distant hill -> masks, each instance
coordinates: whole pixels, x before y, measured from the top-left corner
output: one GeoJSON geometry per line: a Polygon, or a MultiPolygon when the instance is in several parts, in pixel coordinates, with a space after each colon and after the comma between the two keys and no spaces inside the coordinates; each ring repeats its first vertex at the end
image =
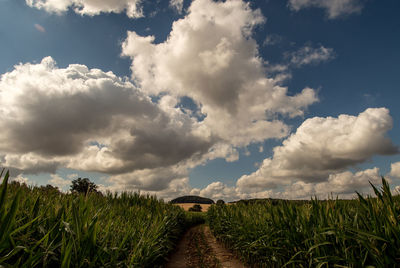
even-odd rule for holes
{"type": "Polygon", "coordinates": [[[169,202],[172,203],[189,203],[206,204],[214,204],[215,202],[211,199],[198,196],[183,196],[174,199],[169,202]]]}
{"type": "Polygon", "coordinates": [[[263,203],[267,202],[272,204],[273,205],[277,205],[282,203],[283,202],[287,202],[301,204],[306,204],[312,202],[309,200],[287,200],[283,199],[265,198],[256,198],[252,199],[242,199],[237,201],[229,202],[230,203],[242,203],[246,204],[263,203]]]}

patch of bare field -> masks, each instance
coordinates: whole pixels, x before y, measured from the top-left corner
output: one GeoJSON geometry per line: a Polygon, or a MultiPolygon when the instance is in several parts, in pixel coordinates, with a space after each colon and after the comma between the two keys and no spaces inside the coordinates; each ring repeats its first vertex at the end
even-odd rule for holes
{"type": "Polygon", "coordinates": [[[198,225],[197,226],[190,228],[185,234],[179,243],[175,252],[170,257],[170,261],[163,267],[168,268],[213,268],[245,268],[247,267],[228,250],[215,239],[207,225],[198,225]]]}
{"type": "MultiPolygon", "coordinates": [[[[199,203],[177,203],[173,205],[177,205],[181,207],[186,211],[187,211],[196,204],[197,204],[199,203]]],[[[202,207],[202,212],[206,212],[208,210],[211,205],[212,204],[198,204],[202,207]]]]}

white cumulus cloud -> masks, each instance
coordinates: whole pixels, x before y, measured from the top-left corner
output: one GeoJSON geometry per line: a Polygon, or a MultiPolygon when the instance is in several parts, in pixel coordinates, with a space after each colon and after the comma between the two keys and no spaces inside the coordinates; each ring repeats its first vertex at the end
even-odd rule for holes
{"type": "Polygon", "coordinates": [[[364,195],[370,194],[374,195],[370,182],[375,185],[381,185],[381,177],[379,168],[374,168],[355,172],[347,171],[329,174],[322,182],[308,182],[301,180],[294,180],[279,188],[273,189],[266,187],[260,187],[251,191],[247,191],[240,186],[232,187],[218,181],[212,183],[201,189],[195,188],[191,190],[190,194],[198,195],[210,198],[215,200],[220,199],[227,201],[233,201],[242,199],[263,198],[294,199],[300,199],[307,200],[316,197],[320,199],[336,198],[337,197],[347,199],[356,198],[356,191],[364,195]]]}
{"type": "Polygon", "coordinates": [[[362,5],[360,0],[289,0],[288,5],[293,10],[298,11],[304,8],[314,7],[321,8],[325,9],[329,19],[334,19],[341,16],[348,15],[354,13],[359,13],[362,9],[362,5]]]}
{"type": "Polygon", "coordinates": [[[67,11],[70,8],[75,12],[82,15],[87,15],[91,16],[98,15],[101,13],[120,13],[125,12],[128,17],[132,18],[136,18],[143,17],[142,6],[142,0],[26,0],[27,5],[38,9],[42,9],[48,12],[60,14],[67,11]]]}
{"type": "Polygon", "coordinates": [[[62,178],[60,175],[56,174],[50,174],[51,178],[48,182],[50,184],[63,190],[67,190],[69,185],[71,185],[71,180],[62,178]]]}
{"type": "Polygon", "coordinates": [[[272,157],[265,159],[259,169],[254,173],[242,176],[236,184],[242,192],[255,192],[276,187],[280,185],[289,185],[294,181],[301,181],[305,183],[323,182],[332,174],[343,171],[347,168],[366,161],[375,155],[387,155],[397,153],[398,149],[392,143],[390,139],[386,137],[386,133],[392,128],[392,119],[387,108],[369,108],[357,116],[341,115],[337,118],[329,117],[325,118],[317,117],[307,119],[291,136],[284,140],[282,145],[274,148],[272,157]]]}
{"type": "Polygon", "coordinates": [[[195,188],[191,190],[191,194],[209,198],[213,199],[215,201],[219,199],[225,200],[226,201],[230,201],[240,199],[235,187],[230,187],[227,185],[219,181],[217,181],[210,184],[204,188],[203,189],[199,189],[195,188]]]}
{"type": "Polygon", "coordinates": [[[18,176],[11,178],[11,180],[17,182],[21,184],[25,184],[28,185],[32,184],[30,180],[26,177],[22,176],[24,175],[19,174],[18,176]]]}
{"type": "Polygon", "coordinates": [[[341,198],[354,198],[356,195],[356,191],[362,194],[372,194],[373,192],[370,182],[378,186],[381,182],[381,177],[379,168],[373,168],[354,173],[349,171],[331,174],[328,177],[326,181],[317,183],[309,183],[302,181],[297,181],[284,189],[286,190],[278,194],[284,198],[297,199],[308,199],[311,197],[315,196],[319,198],[324,199],[331,197],[336,198],[337,195],[341,198]]]}
{"type": "Polygon", "coordinates": [[[395,189],[394,195],[395,194],[396,195],[400,195],[400,186],[396,186],[395,189]]]}
{"type": "Polygon", "coordinates": [[[397,163],[392,163],[391,166],[391,170],[389,174],[391,176],[398,178],[400,178],[400,162],[395,162],[397,163]]]}
{"type": "MultiPolygon", "coordinates": [[[[323,196],[332,193],[352,196],[354,189],[366,189],[369,180],[376,183],[380,169],[370,169],[353,173],[345,170],[369,159],[374,155],[394,154],[398,150],[385,135],[392,126],[392,120],[386,108],[368,109],[357,116],[343,115],[325,118],[315,117],[307,120],[279,146],[275,147],[273,156],[264,160],[256,172],[241,177],[235,186],[229,186],[217,180],[203,189],[191,189],[188,178],[190,169],[211,159],[224,158],[228,161],[236,161],[239,157],[238,148],[270,139],[287,137],[291,128],[280,118],[302,116],[310,105],[319,100],[313,88],[295,89],[292,94],[281,82],[288,77],[277,73],[286,71],[288,66],[267,66],[267,60],[260,57],[257,43],[253,36],[254,29],[266,22],[260,10],[251,8],[250,4],[241,0],[221,1],[193,0],[185,17],[174,22],[168,37],[164,42],[155,43],[155,36],[141,36],[130,30],[122,45],[122,55],[132,59],[132,82],[105,71],[88,68],[84,65],[72,64],[65,68],[58,68],[52,57],[47,57],[37,64],[26,63],[15,66],[14,70],[2,75],[0,81],[0,122],[3,128],[0,134],[0,164],[23,174],[46,172],[54,173],[60,167],[109,174],[108,186],[101,186],[105,190],[138,190],[164,198],[191,193],[224,200],[257,197],[304,198],[312,195],[323,196]],[[192,99],[197,111],[179,108],[183,96],[192,99]]],[[[143,16],[140,0],[25,0],[29,6],[60,14],[70,9],[80,14],[93,16],[103,12],[125,13],[132,18],[143,16]]],[[[330,18],[359,11],[357,2],[349,0],[336,1],[290,0],[289,4],[294,11],[311,6],[326,8],[330,18]]],[[[298,67],[328,61],[334,57],[334,49],[321,46],[316,48],[307,45],[297,51],[287,54],[291,65],[298,67]]],[[[70,181],[53,174],[51,183],[66,187],[70,181]]],[[[170,6],[182,13],[183,0],[170,0],[170,6]]],[[[278,41],[271,39],[265,42],[270,45],[278,41]]],[[[398,174],[394,163],[391,174],[398,174]]]]}
{"type": "MultiPolygon", "coordinates": [[[[13,71],[3,74],[0,81],[0,122],[4,129],[0,134],[0,165],[10,168],[17,174],[48,172],[53,173],[60,167],[118,175],[143,170],[153,170],[157,173],[159,168],[168,168],[194,157],[201,158],[215,141],[208,136],[201,136],[199,123],[185,114],[180,109],[166,106],[168,97],[163,98],[157,103],[152,102],[150,98],[142,93],[131,83],[116,76],[111,72],[106,72],[96,69],[89,69],[83,65],[73,64],[65,68],[58,68],[52,57],[47,57],[37,64],[18,64],[13,71]]],[[[155,187],[159,187],[160,183],[154,182],[155,187]]]]}
{"type": "Polygon", "coordinates": [[[208,0],[194,0],[185,17],[173,23],[172,29],[167,40],[158,44],[154,44],[155,36],[140,36],[131,30],[122,46],[122,55],[132,58],[132,77],[140,86],[141,90],[154,95],[167,93],[177,98],[184,96],[190,97],[199,107],[201,114],[205,116],[202,131],[216,136],[234,146],[243,146],[270,138],[281,138],[287,135],[289,127],[281,121],[275,119],[278,113],[291,117],[303,115],[306,108],[318,100],[315,91],[307,87],[297,94],[289,94],[288,88],[279,86],[279,80],[268,78],[263,60],[258,56],[258,45],[252,37],[253,29],[266,21],[259,10],[252,10],[249,4],[239,0],[220,2],[208,0]]]}

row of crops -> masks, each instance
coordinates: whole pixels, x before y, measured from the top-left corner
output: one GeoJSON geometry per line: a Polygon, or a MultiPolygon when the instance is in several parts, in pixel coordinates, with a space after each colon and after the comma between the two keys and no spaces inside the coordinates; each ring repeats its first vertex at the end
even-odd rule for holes
{"type": "Polygon", "coordinates": [[[8,172],[4,177],[0,189],[0,267],[106,267],[157,267],[163,263],[167,255],[174,247],[177,239],[188,223],[199,219],[192,215],[187,216],[181,208],[160,201],[153,197],[144,197],[134,193],[123,193],[119,196],[110,194],[104,196],[96,193],[87,195],[69,194],[63,194],[56,190],[30,187],[16,183],[8,183],[8,172]]]}
{"type": "Polygon", "coordinates": [[[370,265],[374,267],[398,267],[400,263],[400,196],[392,196],[387,182],[383,179],[383,186],[380,190],[372,186],[377,197],[364,198],[359,195],[357,200],[346,201],[338,200],[320,201],[316,200],[303,204],[286,201],[275,204],[271,202],[239,203],[235,205],[213,206],[208,210],[208,216],[210,227],[217,238],[237,253],[244,261],[257,267],[366,267],[370,265]]]}

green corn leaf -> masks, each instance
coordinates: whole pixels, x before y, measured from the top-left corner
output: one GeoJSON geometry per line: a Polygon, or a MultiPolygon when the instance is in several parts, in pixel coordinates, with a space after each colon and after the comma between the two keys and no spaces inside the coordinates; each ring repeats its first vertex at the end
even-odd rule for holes
{"type": "MultiPolygon", "coordinates": [[[[9,230],[14,222],[18,207],[20,196],[20,191],[18,191],[16,195],[13,200],[13,201],[9,210],[6,214],[4,218],[0,224],[0,243],[5,237],[9,236],[9,230]]],[[[7,176],[8,172],[6,175],[7,176]]]]}
{"type": "MultiPolygon", "coordinates": [[[[7,191],[8,182],[9,176],[9,172],[7,171],[4,178],[1,186],[0,195],[0,212],[2,212],[5,206],[5,199],[7,191]]],[[[4,171],[4,168],[1,173],[0,178],[4,171]]]]}

